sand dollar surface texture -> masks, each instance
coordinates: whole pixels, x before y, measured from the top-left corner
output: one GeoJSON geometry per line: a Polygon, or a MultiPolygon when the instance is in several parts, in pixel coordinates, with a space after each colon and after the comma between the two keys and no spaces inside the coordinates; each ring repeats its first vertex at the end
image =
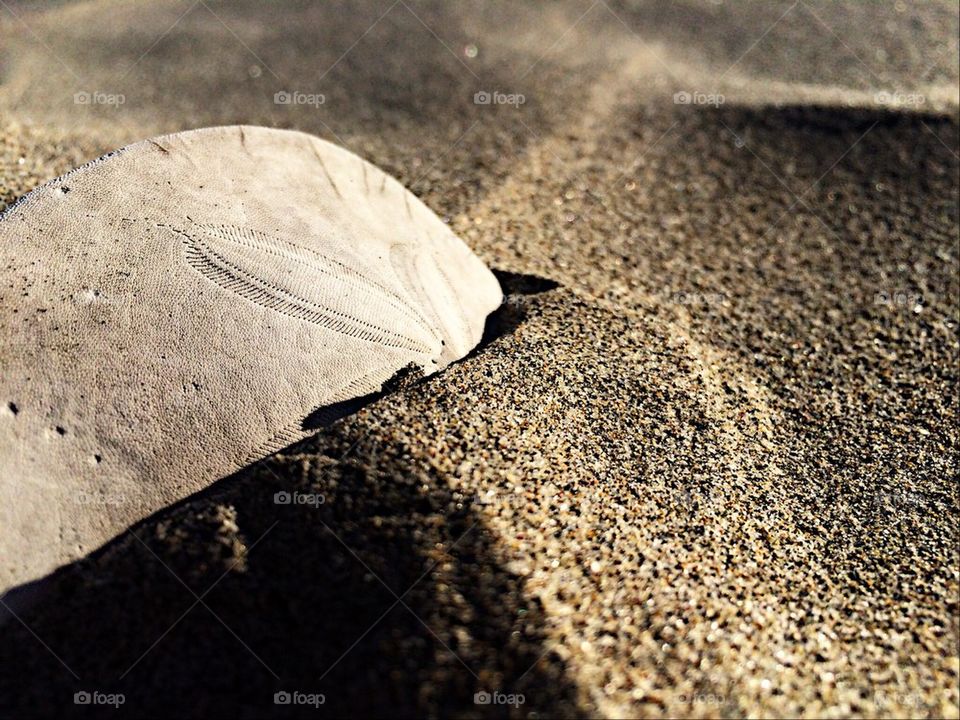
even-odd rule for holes
{"type": "Polygon", "coordinates": [[[35,190],[0,217],[0,414],[0,590],[37,578],[99,546],[132,523],[304,435],[303,419],[316,409],[375,392],[399,370],[413,363],[429,374],[468,353],[480,340],[487,315],[502,302],[500,286],[485,265],[417,198],[377,168],[344,149],[302,133],[254,127],[219,127],[166,136],[138,143],[82,167],[35,190]]]}

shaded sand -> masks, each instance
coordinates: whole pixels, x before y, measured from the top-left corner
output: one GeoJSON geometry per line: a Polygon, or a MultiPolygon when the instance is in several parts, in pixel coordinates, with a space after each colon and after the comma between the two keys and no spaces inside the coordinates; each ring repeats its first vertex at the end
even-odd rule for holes
{"type": "Polygon", "coordinates": [[[293,448],[152,519],[54,579],[40,603],[5,625],[0,651],[0,708],[18,715],[71,709],[75,689],[125,692],[124,714],[260,717],[266,713],[493,716],[857,715],[958,716],[957,382],[958,378],[957,8],[947,3],[868,12],[830,4],[552,3],[539,14],[523,4],[414,3],[391,5],[365,2],[336,13],[298,3],[284,16],[240,2],[193,9],[121,80],[117,80],[191,5],[87,2],[21,16],[40,38],[5,20],[3,76],[3,188],[11,196],[59,173],[59,147],[95,152],[139,137],[218,121],[294,126],[341,142],[410,185],[500,275],[508,299],[481,349],[442,374],[400,389],[293,448]],[[73,81],[60,62],[82,74],[85,87],[128,97],[122,108],[76,108],[73,81]],[[273,706],[278,689],[325,693],[321,710],[273,706]],[[325,93],[323,106],[275,106],[272,94],[282,89],[325,93]],[[474,705],[478,690],[525,694],[520,709],[474,705]],[[521,107],[474,105],[478,90],[525,94],[521,107]],[[674,104],[679,91],[725,94],[721,107],[674,104]],[[275,505],[280,490],[316,498],[317,505],[275,505]],[[925,102],[885,104],[879,91],[925,102]]]}

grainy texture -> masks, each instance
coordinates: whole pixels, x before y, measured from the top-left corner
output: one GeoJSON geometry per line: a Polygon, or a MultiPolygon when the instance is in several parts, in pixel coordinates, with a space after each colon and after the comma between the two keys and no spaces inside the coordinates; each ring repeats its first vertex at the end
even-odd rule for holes
{"type": "MultiPolygon", "coordinates": [[[[304,2],[281,14],[244,3],[208,4],[244,44],[199,5],[120,82],[117,78],[190,4],[111,4],[123,41],[88,2],[31,18],[31,26],[95,87],[128,96],[116,114],[84,108],[83,137],[114,146],[130,124],[137,136],[225,120],[294,126],[341,140],[403,180],[491,266],[560,284],[500,275],[509,300],[481,350],[437,376],[409,385],[303,443],[142,525],[104,552],[70,569],[23,620],[80,676],[77,680],[15,620],[0,645],[0,699],[19,714],[66,708],[76,688],[126,692],[124,714],[261,717],[267,714],[445,716],[937,716],[958,716],[958,239],[957,7],[953,4],[728,3],[677,3],[355,3],[336,13],[304,2]],[[326,694],[321,710],[273,706],[280,688],[326,694]],[[520,709],[473,705],[480,689],[526,694],[520,709]],[[325,92],[323,106],[273,106],[274,91],[325,92]],[[473,105],[475,91],[525,94],[524,105],[473,105]],[[725,94],[721,107],[673,102],[682,91],[725,94]],[[275,505],[274,494],[285,490],[318,504],[275,505]],[[177,577],[204,599],[165,634],[195,600],[177,577]]],[[[53,147],[65,136],[56,87],[30,88],[28,69],[9,66],[5,103],[43,124],[20,146],[53,147]]],[[[38,44],[27,57],[38,68],[55,63],[38,44]]]]}

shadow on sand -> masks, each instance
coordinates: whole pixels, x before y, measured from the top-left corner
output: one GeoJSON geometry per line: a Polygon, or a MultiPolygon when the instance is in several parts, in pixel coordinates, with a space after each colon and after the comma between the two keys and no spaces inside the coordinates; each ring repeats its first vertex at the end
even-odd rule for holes
{"type": "MultiPolygon", "coordinates": [[[[525,716],[533,710],[549,716],[578,714],[574,691],[564,677],[562,665],[543,645],[543,609],[523,595],[520,580],[501,565],[494,542],[468,498],[450,489],[444,478],[399,448],[377,447],[360,422],[352,418],[219,482],[202,493],[152,516],[92,555],[44,580],[43,592],[5,624],[0,649],[0,714],[21,717],[46,716],[225,717],[308,716],[473,717],[525,716]],[[475,704],[476,692],[523,693],[523,706],[475,704]],[[95,704],[122,692],[122,707],[74,704],[77,692],[87,692],[95,704]],[[350,458],[356,445],[366,445],[366,463],[350,458]]],[[[547,281],[501,273],[506,292],[528,293],[556,287],[547,281]]],[[[500,311],[491,319],[486,344],[514,328],[521,318],[516,311],[500,311]]]]}

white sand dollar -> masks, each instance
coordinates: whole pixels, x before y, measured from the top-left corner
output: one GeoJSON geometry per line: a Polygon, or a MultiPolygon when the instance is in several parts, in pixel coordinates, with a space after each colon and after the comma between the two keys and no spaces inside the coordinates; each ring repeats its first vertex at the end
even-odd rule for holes
{"type": "Polygon", "coordinates": [[[76,170],[32,192],[0,218],[0,590],[40,577],[92,550],[138,520],[304,435],[302,420],[315,409],[377,391],[398,370],[414,362],[428,374],[469,352],[480,340],[487,315],[502,301],[501,289],[491,272],[430,210],[392,178],[350,152],[306,134],[252,127],[221,127],[187,132],[138,143],[76,170]]]}

